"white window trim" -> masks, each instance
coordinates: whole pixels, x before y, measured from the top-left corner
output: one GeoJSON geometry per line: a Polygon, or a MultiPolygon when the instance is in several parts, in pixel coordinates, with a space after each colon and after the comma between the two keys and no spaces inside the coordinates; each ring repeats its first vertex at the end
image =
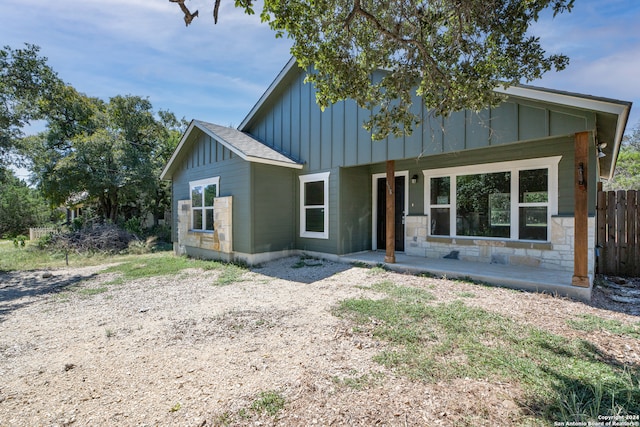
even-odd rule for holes
{"type": "MultiPolygon", "coordinates": [[[[329,180],[330,172],[325,172],[319,173],[299,176],[300,184],[300,237],[310,238],[325,239],[329,239],[329,180]],[[304,200],[305,200],[305,183],[323,181],[324,185],[324,204],[321,206],[324,210],[324,232],[316,232],[306,231],[306,220],[304,200]]],[[[314,208],[318,208],[320,206],[314,206],[314,208]]]]}
{"type": "MultiPolygon", "coordinates": [[[[206,187],[207,185],[216,184],[216,197],[218,197],[220,189],[219,184],[220,178],[219,176],[210,178],[193,181],[189,181],[189,199],[191,202],[193,188],[199,186],[206,187]]],[[[193,206],[192,211],[190,217],[190,224],[189,231],[210,233],[214,231],[202,229],[194,229],[192,224],[193,218],[193,206]]],[[[202,209],[202,214],[203,216],[202,221],[204,227],[206,223],[205,212],[206,210],[203,205],[203,208],[195,208],[198,209],[202,209]]]]}
{"type": "MultiPolygon", "coordinates": [[[[548,168],[548,203],[536,204],[542,206],[548,206],[547,219],[548,228],[546,241],[550,241],[551,229],[551,217],[558,214],[558,166],[562,156],[547,157],[494,163],[480,164],[447,168],[423,170],[425,182],[424,205],[424,214],[430,216],[431,208],[439,206],[430,204],[431,184],[431,178],[446,177],[451,177],[450,184],[451,188],[450,201],[450,235],[441,237],[452,237],[469,238],[477,240],[503,240],[526,241],[518,239],[519,216],[518,212],[520,205],[518,195],[518,179],[513,179],[522,170],[540,169],[548,168]],[[512,197],[511,210],[511,223],[510,238],[475,236],[457,236],[456,223],[456,176],[461,175],[470,175],[486,173],[496,173],[499,172],[511,172],[511,193],[512,197]]],[[[428,227],[428,235],[431,236],[431,227],[428,227]]]]}

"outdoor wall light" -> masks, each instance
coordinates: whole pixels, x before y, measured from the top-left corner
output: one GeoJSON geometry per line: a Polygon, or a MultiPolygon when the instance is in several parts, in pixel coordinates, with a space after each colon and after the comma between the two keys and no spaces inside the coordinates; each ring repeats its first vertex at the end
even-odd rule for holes
{"type": "Polygon", "coordinates": [[[418,180],[418,175],[416,174],[411,177],[411,182],[412,184],[416,184],[418,180]]]}
{"type": "Polygon", "coordinates": [[[598,158],[602,158],[606,156],[606,155],[603,151],[603,149],[607,147],[607,143],[605,142],[601,142],[597,143],[597,156],[598,158]]]}

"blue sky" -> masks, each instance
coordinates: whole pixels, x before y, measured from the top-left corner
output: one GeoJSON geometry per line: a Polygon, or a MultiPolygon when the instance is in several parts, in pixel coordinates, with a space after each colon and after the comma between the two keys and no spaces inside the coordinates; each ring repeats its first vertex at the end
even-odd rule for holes
{"type": "MultiPolygon", "coordinates": [[[[198,9],[201,15],[186,28],[178,5],[165,0],[2,0],[0,4],[0,44],[18,48],[26,41],[40,46],[42,55],[48,57],[49,63],[62,79],[88,95],[107,99],[112,96],[130,94],[148,97],[156,110],[165,109],[189,120],[196,118],[224,125],[237,126],[289,59],[290,40],[276,39],[267,25],[261,24],[258,16],[247,16],[233,7],[234,0],[222,0],[219,23],[214,26],[212,16],[213,0],[187,0],[186,4],[192,11],[198,9]]],[[[548,74],[543,79],[528,84],[634,102],[627,130],[640,125],[640,4],[637,0],[577,0],[573,12],[555,17],[546,16],[532,28],[547,51],[570,55],[571,63],[564,72],[548,74]]]]}

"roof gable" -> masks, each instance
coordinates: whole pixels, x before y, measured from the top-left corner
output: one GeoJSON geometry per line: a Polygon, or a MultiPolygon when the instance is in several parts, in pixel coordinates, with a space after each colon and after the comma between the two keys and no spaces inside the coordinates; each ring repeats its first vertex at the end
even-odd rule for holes
{"type": "Polygon", "coordinates": [[[193,120],[183,135],[171,158],[160,175],[160,179],[170,179],[172,171],[177,159],[182,151],[187,149],[186,143],[190,135],[194,129],[198,129],[211,137],[244,160],[250,162],[267,164],[298,169],[302,168],[303,164],[292,159],[243,132],[236,129],[197,120],[193,120]]]}

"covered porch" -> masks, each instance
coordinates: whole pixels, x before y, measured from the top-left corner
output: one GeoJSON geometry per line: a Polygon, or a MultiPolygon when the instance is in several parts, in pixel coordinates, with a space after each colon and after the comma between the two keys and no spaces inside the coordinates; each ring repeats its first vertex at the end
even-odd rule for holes
{"type": "Polygon", "coordinates": [[[589,301],[591,297],[591,287],[572,286],[572,272],[538,268],[522,265],[497,264],[439,258],[429,258],[407,255],[403,253],[395,253],[395,263],[385,263],[385,251],[366,251],[339,256],[339,261],[347,263],[362,263],[373,266],[382,265],[392,271],[412,273],[412,274],[427,273],[439,277],[471,279],[493,285],[535,292],[543,292],[565,296],[584,301],[589,301]]]}

